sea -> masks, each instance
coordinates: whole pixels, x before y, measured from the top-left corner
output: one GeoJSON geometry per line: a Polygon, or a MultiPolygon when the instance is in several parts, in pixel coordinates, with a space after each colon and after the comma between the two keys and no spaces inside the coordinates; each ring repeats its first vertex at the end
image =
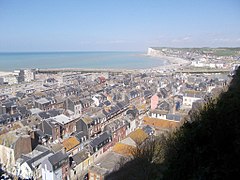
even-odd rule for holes
{"type": "Polygon", "coordinates": [[[98,69],[145,69],[152,68],[168,64],[169,61],[155,57],[146,56],[144,52],[16,52],[12,53],[6,52],[8,53],[0,53],[0,71],[12,71],[17,69],[32,68],[42,69],[55,68],[75,68],[98,69]]]}

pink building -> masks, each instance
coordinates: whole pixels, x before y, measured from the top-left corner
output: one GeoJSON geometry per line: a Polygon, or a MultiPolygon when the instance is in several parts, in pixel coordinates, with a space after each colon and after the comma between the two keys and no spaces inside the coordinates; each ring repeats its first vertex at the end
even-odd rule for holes
{"type": "Polygon", "coordinates": [[[159,101],[159,98],[157,94],[156,94],[152,96],[151,99],[151,110],[152,110],[156,109],[159,101]]]}

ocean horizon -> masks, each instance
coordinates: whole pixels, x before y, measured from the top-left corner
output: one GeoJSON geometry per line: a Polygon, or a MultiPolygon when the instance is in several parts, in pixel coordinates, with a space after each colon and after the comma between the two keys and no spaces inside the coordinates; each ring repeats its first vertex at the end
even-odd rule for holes
{"type": "Polygon", "coordinates": [[[143,69],[152,68],[168,64],[167,60],[155,57],[146,56],[146,52],[128,52],[124,51],[120,52],[114,51],[73,51],[68,51],[64,52],[0,52],[0,71],[12,71],[16,69],[33,68],[45,69],[52,68],[75,68],[98,69],[143,69]]]}

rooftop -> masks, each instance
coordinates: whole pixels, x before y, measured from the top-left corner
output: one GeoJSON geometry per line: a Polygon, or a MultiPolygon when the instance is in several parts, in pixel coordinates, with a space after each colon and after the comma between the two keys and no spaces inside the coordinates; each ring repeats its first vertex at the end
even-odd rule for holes
{"type": "Polygon", "coordinates": [[[136,130],[132,132],[127,136],[129,137],[136,142],[142,143],[148,136],[149,135],[145,133],[144,130],[140,129],[136,129],[136,130]]]}
{"type": "Polygon", "coordinates": [[[51,102],[45,98],[41,98],[35,101],[40,104],[45,104],[51,102]]]}
{"type": "Polygon", "coordinates": [[[69,138],[64,140],[63,143],[62,143],[66,151],[66,152],[72,149],[80,144],[80,143],[77,139],[76,137],[71,137],[69,138]]]}
{"type": "Polygon", "coordinates": [[[178,127],[180,125],[178,121],[165,120],[165,119],[152,118],[147,116],[146,115],[143,119],[143,123],[146,125],[152,126],[158,128],[166,129],[170,129],[178,127]]]}
{"type": "Polygon", "coordinates": [[[133,146],[122,143],[117,143],[113,146],[113,150],[112,148],[113,152],[114,152],[123,156],[131,156],[131,153],[134,148],[133,146]]]}
{"type": "Polygon", "coordinates": [[[50,118],[52,119],[59,123],[63,125],[68,123],[72,121],[72,119],[63,114],[61,114],[57,116],[50,118]]]}

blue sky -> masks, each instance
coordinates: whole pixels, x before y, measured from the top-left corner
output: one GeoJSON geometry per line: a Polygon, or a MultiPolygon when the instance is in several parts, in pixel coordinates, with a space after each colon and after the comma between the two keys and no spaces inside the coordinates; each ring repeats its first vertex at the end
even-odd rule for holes
{"type": "Polygon", "coordinates": [[[240,46],[240,0],[84,0],[0,0],[0,51],[101,51],[144,51],[150,46],[191,47],[197,47],[240,46]]]}

